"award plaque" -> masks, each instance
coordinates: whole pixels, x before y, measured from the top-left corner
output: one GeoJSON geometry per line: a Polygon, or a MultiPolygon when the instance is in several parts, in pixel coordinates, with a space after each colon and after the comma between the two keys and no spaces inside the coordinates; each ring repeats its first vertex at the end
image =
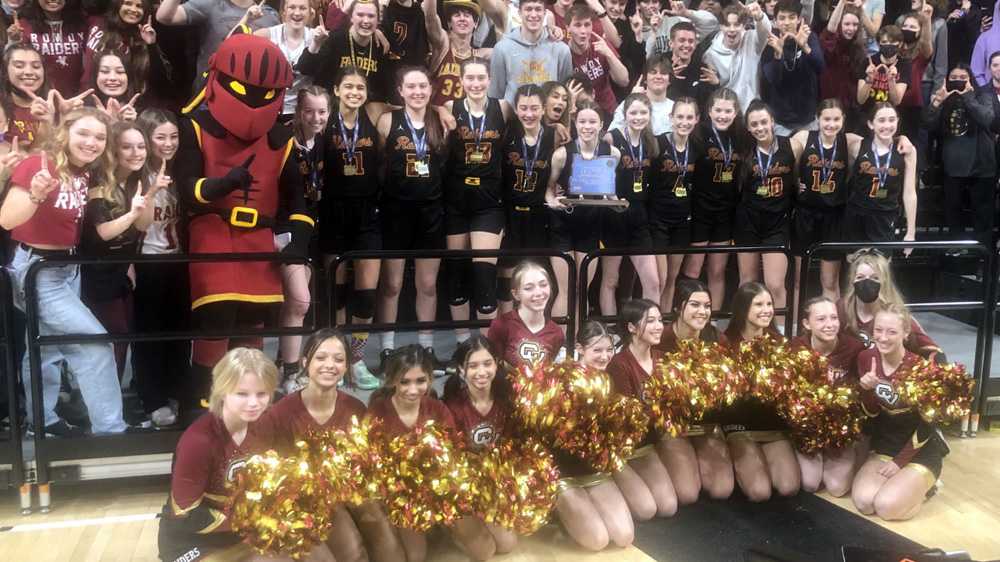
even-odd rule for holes
{"type": "Polygon", "coordinates": [[[557,198],[561,204],[571,208],[577,206],[603,206],[616,208],[616,210],[623,210],[628,207],[628,201],[616,198],[615,183],[616,160],[611,156],[598,156],[592,159],[581,159],[578,154],[573,154],[572,169],[567,188],[567,196],[557,198]]]}

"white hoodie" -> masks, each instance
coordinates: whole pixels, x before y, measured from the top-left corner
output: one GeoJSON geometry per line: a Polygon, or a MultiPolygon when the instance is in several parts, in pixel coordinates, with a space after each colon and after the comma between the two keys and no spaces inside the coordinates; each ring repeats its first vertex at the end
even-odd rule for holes
{"type": "Polygon", "coordinates": [[[704,61],[709,62],[718,72],[721,87],[729,88],[739,96],[741,111],[745,112],[751,101],[759,96],[758,70],[762,53],[767,45],[767,38],[771,31],[771,24],[766,14],[756,23],[756,30],[746,30],[737,49],[733,50],[723,45],[725,31],[720,29],[704,56],[704,61]]]}

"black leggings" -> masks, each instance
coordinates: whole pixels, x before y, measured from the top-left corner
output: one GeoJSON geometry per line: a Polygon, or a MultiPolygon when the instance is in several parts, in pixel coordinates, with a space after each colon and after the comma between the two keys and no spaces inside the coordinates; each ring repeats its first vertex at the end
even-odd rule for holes
{"type": "Polygon", "coordinates": [[[976,238],[989,247],[992,240],[992,232],[994,224],[995,208],[995,178],[963,178],[944,176],[944,197],[946,218],[950,236],[955,239],[963,237],[962,233],[965,227],[963,223],[964,193],[968,192],[969,201],[974,217],[974,229],[976,238]]]}

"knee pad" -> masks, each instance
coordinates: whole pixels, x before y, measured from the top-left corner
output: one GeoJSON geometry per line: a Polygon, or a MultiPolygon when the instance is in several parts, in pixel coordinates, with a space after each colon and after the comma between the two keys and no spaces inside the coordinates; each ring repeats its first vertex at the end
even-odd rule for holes
{"type": "Polygon", "coordinates": [[[496,265],[486,262],[472,262],[472,267],[474,294],[473,292],[473,302],[477,311],[481,314],[486,315],[491,314],[496,311],[497,307],[496,289],[497,285],[496,276],[496,265]]]}
{"type": "Polygon", "coordinates": [[[497,299],[502,302],[511,302],[513,299],[511,292],[511,279],[508,277],[497,277],[496,282],[497,299]]]}
{"type": "Polygon", "coordinates": [[[354,306],[353,315],[358,318],[363,319],[370,319],[374,317],[376,298],[376,289],[364,289],[362,290],[355,290],[354,295],[354,306]]]}
{"type": "Polygon", "coordinates": [[[336,301],[336,309],[341,310],[345,308],[347,300],[347,294],[348,292],[346,284],[335,284],[334,289],[334,294],[336,301]]]}
{"type": "Polygon", "coordinates": [[[469,259],[457,259],[446,261],[447,275],[447,281],[449,300],[449,306],[460,306],[468,303],[470,299],[467,279],[471,262],[469,259]]]}

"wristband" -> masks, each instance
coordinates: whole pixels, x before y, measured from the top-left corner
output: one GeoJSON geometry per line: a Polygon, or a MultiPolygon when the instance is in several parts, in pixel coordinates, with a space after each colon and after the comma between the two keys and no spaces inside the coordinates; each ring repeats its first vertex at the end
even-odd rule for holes
{"type": "Polygon", "coordinates": [[[44,197],[39,198],[35,196],[32,192],[28,192],[29,199],[32,203],[36,205],[40,205],[45,202],[46,198],[44,197]]]}

